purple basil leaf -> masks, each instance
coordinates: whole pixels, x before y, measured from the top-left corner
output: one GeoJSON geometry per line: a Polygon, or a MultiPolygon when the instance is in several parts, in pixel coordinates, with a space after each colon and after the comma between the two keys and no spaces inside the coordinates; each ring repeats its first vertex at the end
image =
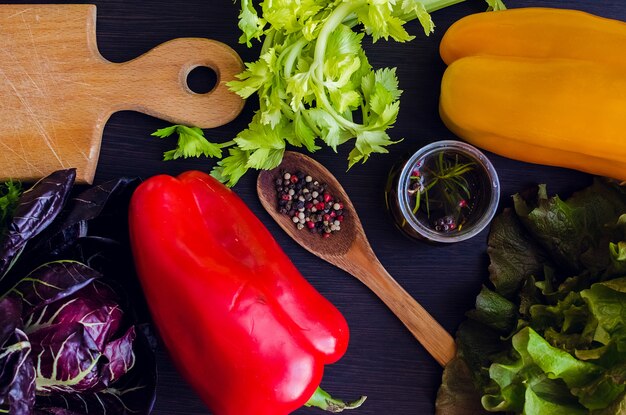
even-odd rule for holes
{"type": "Polygon", "coordinates": [[[118,380],[135,366],[136,357],[133,348],[133,343],[137,337],[134,326],[129,328],[123,336],[110,342],[105,346],[103,355],[107,358],[108,362],[103,369],[104,373],[101,380],[107,386],[118,380]]]}
{"type": "Polygon", "coordinates": [[[95,387],[99,382],[100,371],[105,362],[93,339],[87,334],[83,325],[79,323],[72,323],[45,327],[28,335],[31,341],[34,361],[37,373],[37,393],[53,393],[83,391],[87,391],[95,387]]]}
{"type": "Polygon", "coordinates": [[[76,175],[75,168],[57,171],[42,179],[21,195],[13,213],[13,217],[0,244],[0,281],[4,276],[29,240],[44,230],[56,217],[63,207],[73,186],[76,175]]]}
{"type": "Polygon", "coordinates": [[[22,312],[21,303],[18,298],[4,298],[0,300],[0,314],[2,317],[2,323],[0,326],[0,345],[4,344],[14,332],[16,328],[21,328],[21,318],[22,312]]]}
{"type": "Polygon", "coordinates": [[[37,391],[45,393],[92,391],[107,387],[113,380],[121,376],[132,367],[134,356],[132,352],[132,343],[134,339],[134,329],[130,328],[120,339],[113,338],[122,326],[123,313],[118,304],[117,295],[109,286],[97,280],[93,280],[86,286],[68,296],[53,301],[35,305],[24,315],[25,329],[31,341],[37,369],[37,391]]]}
{"type": "Polygon", "coordinates": [[[41,307],[69,296],[88,285],[94,280],[100,277],[99,273],[81,263],[73,261],[58,261],[43,265],[35,269],[25,278],[20,281],[10,290],[9,295],[21,297],[24,301],[26,310],[24,312],[29,313],[34,307],[41,307]]]}
{"type": "Polygon", "coordinates": [[[38,396],[36,405],[38,409],[35,415],[106,415],[110,414],[123,415],[148,415],[152,410],[156,394],[156,366],[153,352],[144,336],[142,330],[138,330],[136,339],[134,343],[134,349],[136,360],[131,370],[117,381],[107,388],[94,393],[70,393],[38,396]]]}
{"type": "MultiPolygon", "coordinates": [[[[135,274],[128,241],[127,210],[130,197],[139,180],[125,178],[89,188],[70,200],[66,200],[73,183],[73,177],[67,187],[49,188],[48,201],[61,201],[48,208],[50,216],[31,215],[41,223],[21,235],[29,234],[18,249],[0,244],[0,260],[7,262],[6,266],[0,263],[2,273],[0,293],[14,285],[7,295],[8,301],[22,304],[21,310],[14,309],[15,328],[24,321],[23,338],[27,340],[31,375],[32,392],[29,398],[20,400],[23,409],[12,408],[11,414],[28,415],[149,414],[153,407],[156,390],[156,367],[153,350],[145,336],[144,326],[129,326],[129,322],[136,321],[136,307],[143,299],[135,274]],[[38,374],[36,390],[33,382],[38,374]],[[16,279],[28,275],[16,284],[16,279]]],[[[3,319],[10,315],[0,308],[0,333],[13,330],[3,319]]],[[[45,201],[31,193],[31,207],[45,201]]],[[[0,391],[10,383],[0,377],[0,391]]],[[[43,180],[33,188],[42,191],[43,180]]],[[[7,406],[0,400],[0,413],[7,406]]]]}
{"type": "Polygon", "coordinates": [[[31,415],[35,401],[35,371],[33,363],[30,357],[31,353],[31,346],[26,335],[21,327],[21,305],[19,299],[5,298],[0,301],[0,313],[3,317],[2,326],[0,326],[0,412],[7,412],[12,415],[31,415]]]}
{"type": "Polygon", "coordinates": [[[36,306],[24,315],[24,321],[25,329],[32,341],[42,336],[39,332],[43,330],[60,330],[63,325],[81,324],[85,331],[100,352],[104,351],[106,345],[119,330],[122,322],[123,313],[118,304],[117,297],[110,287],[97,280],[69,296],[54,302],[36,306]]]}
{"type": "MultiPolygon", "coordinates": [[[[139,179],[122,178],[110,181],[89,188],[70,200],[56,222],[45,231],[25,253],[28,257],[47,258],[63,257],[66,252],[74,249],[79,239],[92,235],[107,235],[112,231],[118,236],[125,237],[127,230],[127,210],[129,201],[133,191],[139,183],[139,179]],[[90,229],[97,226],[97,222],[103,222],[102,229],[90,229]]],[[[85,258],[77,258],[84,262],[85,258]]]]}

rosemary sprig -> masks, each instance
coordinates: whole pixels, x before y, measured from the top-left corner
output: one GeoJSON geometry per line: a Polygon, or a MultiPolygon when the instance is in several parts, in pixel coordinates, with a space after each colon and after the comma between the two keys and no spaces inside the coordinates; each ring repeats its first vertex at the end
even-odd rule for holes
{"type": "Polygon", "coordinates": [[[444,152],[440,152],[432,169],[427,166],[422,167],[427,174],[422,174],[416,169],[416,174],[410,175],[410,180],[413,182],[409,189],[410,195],[415,195],[415,203],[413,209],[415,215],[422,205],[422,198],[424,198],[424,204],[427,216],[430,217],[430,209],[431,201],[429,196],[429,192],[434,186],[439,185],[443,188],[441,193],[446,199],[447,206],[454,206],[458,208],[458,203],[465,198],[468,199],[471,197],[468,180],[463,176],[474,169],[475,162],[462,163],[459,159],[459,154],[455,155],[454,160],[444,157],[444,152]]]}

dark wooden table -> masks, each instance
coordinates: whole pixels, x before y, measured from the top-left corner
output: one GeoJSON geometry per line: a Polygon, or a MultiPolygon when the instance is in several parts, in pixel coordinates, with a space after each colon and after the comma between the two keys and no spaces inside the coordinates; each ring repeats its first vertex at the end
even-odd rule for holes
{"type": "MultiPolygon", "coordinates": [[[[450,246],[434,246],[408,240],[395,229],[384,207],[383,188],[389,169],[399,158],[434,140],[455,138],[441,123],[438,114],[439,83],[445,67],[438,56],[438,46],[442,35],[453,22],[465,15],[484,10],[486,6],[483,0],[469,0],[433,14],[436,33],[426,38],[416,22],[408,23],[408,30],[418,38],[407,44],[381,41],[374,45],[366,38],[366,49],[373,67],[396,66],[403,94],[400,115],[391,136],[405,140],[389,148],[390,154],[375,155],[365,164],[346,171],[346,159],[351,144],[341,146],[338,155],[327,149],[313,155],[337,176],[354,202],[372,246],[390,273],[450,332],[454,332],[468,310],[487,275],[486,231],[473,239],[450,246]]],[[[368,395],[368,401],[356,413],[363,415],[409,415],[434,413],[435,396],[441,379],[442,369],[377,298],[355,279],[311,255],[288,238],[261,207],[255,192],[256,173],[251,172],[234,188],[267,226],[296,265],[312,284],[345,314],[351,329],[351,344],[344,358],[327,369],[322,386],[338,397],[354,398],[362,394],[368,395]]],[[[250,49],[238,43],[237,13],[239,5],[230,0],[194,0],[176,1],[154,0],[97,0],[98,12],[97,28],[99,48],[104,57],[115,62],[130,60],[162,42],[179,37],[207,37],[225,42],[239,52],[244,61],[257,60],[259,44],[250,49]]],[[[137,113],[123,112],[113,115],[106,127],[95,181],[99,182],[123,175],[147,177],[160,173],[176,174],[189,169],[210,170],[215,161],[207,159],[161,162],[162,153],[173,146],[175,142],[150,137],[150,133],[168,123],[137,113]]],[[[501,206],[509,204],[510,195],[533,183],[546,182],[550,190],[566,194],[589,183],[591,176],[567,170],[527,164],[490,155],[500,176],[502,187],[501,206]]],[[[155,415],[210,414],[174,369],[166,353],[160,350],[158,357],[160,375],[155,415]]],[[[626,21],[626,0],[556,0],[546,1],[508,0],[509,7],[544,6],[578,9],[626,21]]],[[[258,104],[252,97],[238,119],[228,125],[206,132],[216,140],[229,140],[246,126],[258,104]]],[[[300,409],[297,414],[321,413],[312,409],[300,409]]]]}

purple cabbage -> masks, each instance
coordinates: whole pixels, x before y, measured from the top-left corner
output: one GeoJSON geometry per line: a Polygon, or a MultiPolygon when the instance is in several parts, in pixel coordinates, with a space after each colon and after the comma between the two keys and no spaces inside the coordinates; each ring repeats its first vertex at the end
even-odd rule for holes
{"type": "Polygon", "coordinates": [[[12,214],[12,219],[0,245],[0,280],[2,279],[29,240],[38,234],[53,221],[67,200],[75,180],[76,174],[74,169],[57,171],[39,181],[31,188],[22,194],[12,214]]]}
{"type": "Polygon", "coordinates": [[[13,415],[31,414],[35,400],[35,368],[31,356],[32,352],[29,340],[23,329],[21,321],[21,303],[19,299],[5,298],[0,301],[0,314],[3,320],[0,329],[0,411],[5,411],[13,415]]]}
{"type": "Polygon", "coordinates": [[[74,179],[73,169],[55,173],[37,183],[19,199],[12,221],[0,241],[0,389],[0,411],[17,415],[150,414],[154,402],[156,382],[154,352],[146,325],[134,324],[141,313],[128,306],[127,294],[135,289],[131,284],[125,287],[119,282],[136,280],[126,240],[127,231],[126,208],[136,181],[123,179],[88,188],[73,199],[68,198],[74,179]]]}

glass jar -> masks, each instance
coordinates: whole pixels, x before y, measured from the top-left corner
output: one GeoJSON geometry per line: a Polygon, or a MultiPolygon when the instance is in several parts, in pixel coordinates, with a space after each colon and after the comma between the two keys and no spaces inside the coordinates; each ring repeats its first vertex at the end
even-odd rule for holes
{"type": "Polygon", "coordinates": [[[398,163],[391,171],[385,191],[385,195],[388,209],[397,227],[408,236],[414,239],[443,243],[450,243],[462,241],[472,237],[479,233],[490,223],[497,209],[500,192],[499,180],[493,165],[481,151],[466,143],[452,140],[445,140],[432,143],[420,149],[405,161],[398,163]]]}

